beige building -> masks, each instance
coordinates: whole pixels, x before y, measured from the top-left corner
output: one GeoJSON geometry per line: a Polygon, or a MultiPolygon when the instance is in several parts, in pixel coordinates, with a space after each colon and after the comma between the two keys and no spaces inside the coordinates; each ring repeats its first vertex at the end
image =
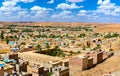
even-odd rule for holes
{"type": "Polygon", "coordinates": [[[6,44],[0,44],[0,53],[9,53],[10,51],[10,46],[6,44]]]}

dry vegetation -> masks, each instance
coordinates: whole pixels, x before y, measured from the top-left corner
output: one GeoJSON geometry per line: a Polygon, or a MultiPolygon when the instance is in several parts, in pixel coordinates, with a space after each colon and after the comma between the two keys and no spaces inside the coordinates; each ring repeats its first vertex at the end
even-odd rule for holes
{"type": "Polygon", "coordinates": [[[0,26],[7,25],[12,25],[10,24],[19,25],[28,25],[37,26],[35,25],[42,26],[97,26],[97,29],[96,27],[95,32],[120,32],[119,28],[120,30],[120,24],[105,24],[91,23],[85,23],[71,22],[0,22],[0,26]]]}

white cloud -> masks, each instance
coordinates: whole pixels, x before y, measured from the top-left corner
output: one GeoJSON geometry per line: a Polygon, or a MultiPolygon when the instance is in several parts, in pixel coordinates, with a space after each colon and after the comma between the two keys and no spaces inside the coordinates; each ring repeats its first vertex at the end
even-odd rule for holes
{"type": "Polygon", "coordinates": [[[33,11],[46,11],[47,9],[43,7],[38,6],[34,6],[30,9],[33,11]]]}
{"type": "Polygon", "coordinates": [[[35,6],[31,8],[31,13],[35,15],[33,16],[37,18],[40,17],[46,17],[48,15],[49,11],[53,10],[49,8],[46,8],[38,6],[35,6]]]}
{"type": "Polygon", "coordinates": [[[120,12],[120,8],[118,8],[114,10],[114,12],[119,13],[120,12]]]}
{"type": "Polygon", "coordinates": [[[80,10],[79,13],[87,13],[87,11],[85,10],[80,10]]]}
{"type": "Polygon", "coordinates": [[[20,7],[13,7],[15,8],[11,7],[2,7],[1,6],[0,11],[9,12],[13,12],[22,10],[22,8],[20,7]]]}
{"type": "Polygon", "coordinates": [[[104,5],[112,3],[109,1],[111,0],[103,0],[105,1],[101,0],[98,0],[98,3],[96,4],[104,4],[104,5]]]}
{"type": "Polygon", "coordinates": [[[102,0],[98,0],[97,4],[102,4],[102,0]]]}
{"type": "Polygon", "coordinates": [[[51,10],[54,10],[50,8],[46,8],[38,6],[33,6],[30,10],[34,12],[37,12],[46,13],[51,10]]]}
{"type": "Polygon", "coordinates": [[[83,2],[85,0],[67,0],[67,2],[75,2],[73,3],[78,2],[83,2]]]}
{"type": "Polygon", "coordinates": [[[19,11],[18,13],[18,17],[19,19],[24,18],[30,18],[30,15],[28,11],[19,11]]]}
{"type": "MultiPolygon", "coordinates": [[[[114,17],[115,19],[115,15],[116,16],[120,16],[120,6],[118,6],[114,3],[113,3],[109,0],[98,0],[97,5],[98,3],[98,6],[96,10],[80,10],[78,14],[76,15],[81,18],[85,18],[89,20],[89,21],[93,21],[92,20],[97,22],[97,20],[104,21],[102,22],[109,21],[113,21],[111,20],[110,19],[114,17]]],[[[114,22],[115,20],[114,18],[114,22]]]]}
{"type": "Polygon", "coordinates": [[[36,0],[19,0],[22,2],[28,3],[29,2],[34,2],[36,0]]]}
{"type": "Polygon", "coordinates": [[[74,9],[83,8],[83,6],[78,6],[74,3],[70,4],[63,3],[59,4],[58,4],[56,8],[59,9],[59,8],[62,9],[74,9]]]}
{"type": "Polygon", "coordinates": [[[80,10],[78,14],[78,16],[87,16],[87,11],[85,10],[80,10]]]}
{"type": "Polygon", "coordinates": [[[0,20],[2,21],[6,19],[8,21],[20,21],[18,20],[23,21],[23,20],[26,21],[34,20],[32,21],[39,19],[37,20],[41,20],[38,18],[45,18],[48,14],[49,11],[53,9],[47,8],[46,8],[38,6],[34,6],[30,9],[24,8],[22,8],[18,5],[16,4],[19,2],[26,2],[24,3],[29,2],[35,1],[33,0],[7,0],[3,2],[2,1],[2,6],[0,8],[0,17],[1,19],[0,20]]]}
{"type": "Polygon", "coordinates": [[[99,16],[95,14],[94,15],[94,11],[82,10],[80,10],[78,14],[76,15],[80,17],[93,18],[98,18],[99,16]]]}
{"type": "Polygon", "coordinates": [[[15,11],[24,10],[19,6],[17,6],[18,1],[19,2],[23,2],[28,3],[29,2],[33,2],[35,0],[4,0],[6,1],[2,2],[2,6],[0,7],[0,11],[4,11],[9,12],[7,11],[11,12],[10,11],[12,12],[15,11]]]}
{"type": "Polygon", "coordinates": [[[52,15],[51,18],[54,19],[55,18],[60,19],[64,19],[73,18],[72,14],[71,16],[72,12],[70,11],[63,11],[57,14],[52,15]]]}
{"type": "Polygon", "coordinates": [[[17,6],[16,7],[17,3],[16,1],[4,1],[6,2],[2,2],[2,6],[0,7],[0,11],[3,11],[7,13],[7,12],[11,13],[9,12],[13,12],[17,11],[22,10],[21,7],[17,6]]]}
{"type": "Polygon", "coordinates": [[[105,1],[101,0],[98,0],[98,3],[96,3],[100,6],[98,6],[96,12],[95,10],[96,15],[97,13],[101,13],[105,15],[107,15],[118,16],[119,15],[118,12],[120,12],[120,6],[115,5],[115,3],[111,3],[110,0],[103,0],[105,1]]]}
{"type": "Polygon", "coordinates": [[[50,4],[54,3],[54,0],[51,0],[46,3],[50,4]]]}
{"type": "Polygon", "coordinates": [[[29,3],[30,2],[34,2],[36,0],[4,0],[4,2],[14,2],[12,3],[17,2],[15,3],[20,2],[29,3]]]}
{"type": "Polygon", "coordinates": [[[18,4],[14,1],[5,1],[7,2],[2,2],[2,5],[6,7],[16,6],[14,5],[18,4]]]}

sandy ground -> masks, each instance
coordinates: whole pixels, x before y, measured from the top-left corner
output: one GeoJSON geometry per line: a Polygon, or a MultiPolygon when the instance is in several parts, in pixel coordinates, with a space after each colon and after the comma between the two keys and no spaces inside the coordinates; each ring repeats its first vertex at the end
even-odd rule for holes
{"type": "Polygon", "coordinates": [[[120,52],[116,52],[115,55],[108,59],[104,62],[89,70],[84,71],[79,73],[73,76],[102,76],[104,73],[109,72],[113,72],[114,75],[112,76],[118,76],[120,75],[115,72],[119,72],[120,68],[120,52]]]}
{"type": "Polygon", "coordinates": [[[120,25],[118,24],[108,24],[110,25],[105,25],[97,26],[97,29],[96,27],[95,32],[119,32],[120,34],[120,25]]]}

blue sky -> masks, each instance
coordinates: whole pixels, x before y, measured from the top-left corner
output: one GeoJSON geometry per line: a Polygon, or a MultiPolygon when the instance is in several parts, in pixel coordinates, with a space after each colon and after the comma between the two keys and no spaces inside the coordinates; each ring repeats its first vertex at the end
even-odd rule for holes
{"type": "Polygon", "coordinates": [[[0,5],[0,21],[24,21],[47,22],[98,22],[115,23],[120,23],[120,0],[1,0],[0,5]]]}

